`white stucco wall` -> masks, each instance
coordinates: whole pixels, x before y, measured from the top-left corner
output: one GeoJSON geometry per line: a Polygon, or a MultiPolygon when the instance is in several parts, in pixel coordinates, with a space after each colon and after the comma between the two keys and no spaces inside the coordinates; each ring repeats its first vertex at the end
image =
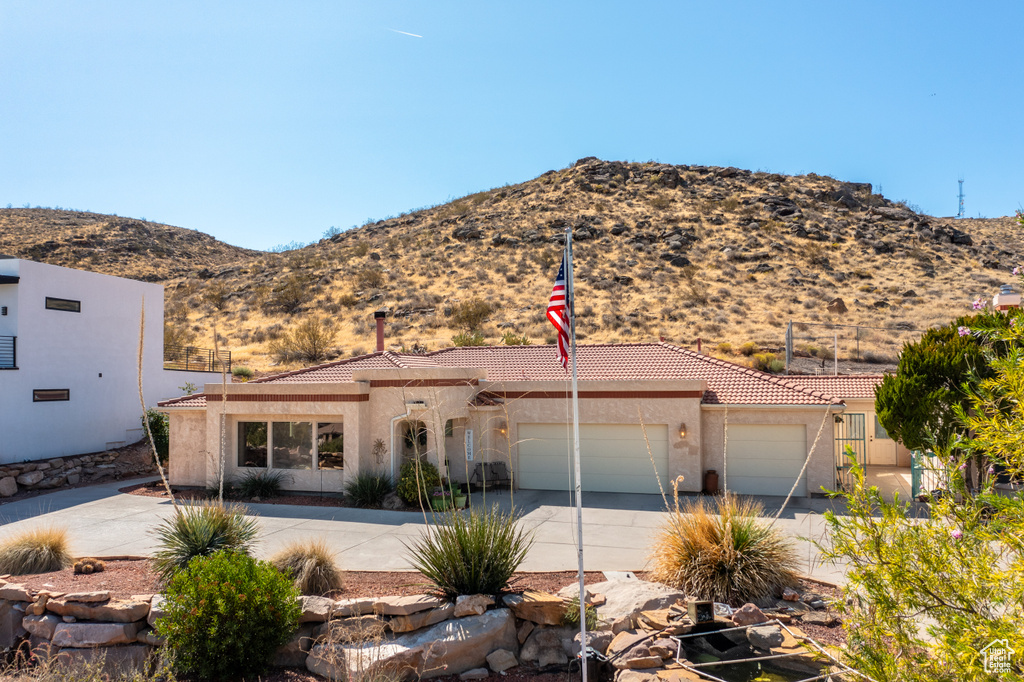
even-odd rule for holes
{"type": "Polygon", "coordinates": [[[0,463],[95,452],[143,437],[138,389],[138,350],[140,313],[145,300],[146,320],[143,366],[145,401],[151,407],[159,400],[182,394],[177,386],[209,380],[209,374],[190,372],[167,372],[163,370],[163,286],[18,259],[0,258],[0,274],[21,277],[17,284],[0,284],[0,306],[8,305],[8,315],[0,318],[0,335],[17,336],[17,370],[0,370],[0,463]],[[34,389],[70,389],[70,401],[33,402],[34,389]],[[45,307],[46,296],[81,301],[81,312],[49,310],[45,307]]]}

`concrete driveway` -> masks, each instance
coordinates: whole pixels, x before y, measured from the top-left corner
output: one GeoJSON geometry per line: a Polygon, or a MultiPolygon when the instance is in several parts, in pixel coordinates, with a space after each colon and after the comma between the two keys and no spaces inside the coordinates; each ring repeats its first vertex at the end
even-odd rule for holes
{"type": "MultiPolygon", "coordinates": [[[[156,546],[149,532],[173,511],[167,500],[117,493],[117,489],[135,482],[123,481],[57,492],[0,506],[0,537],[20,529],[44,525],[67,526],[76,556],[148,555],[156,546]]],[[[336,549],[341,567],[348,570],[409,570],[405,544],[417,540],[427,525],[422,513],[287,505],[249,504],[262,529],[257,555],[268,556],[292,540],[318,537],[336,549]]],[[[585,493],[583,515],[584,559],[586,570],[644,570],[648,549],[664,516],[664,503],[659,495],[585,493]]],[[[534,532],[535,541],[521,569],[531,571],[576,570],[576,512],[567,492],[507,491],[486,492],[486,504],[497,504],[506,509],[513,504],[524,513],[523,524],[534,532]]],[[[820,539],[826,530],[822,512],[834,503],[827,500],[793,500],[777,524],[794,538],[804,574],[833,582],[843,582],[843,569],[820,563],[817,550],[806,538],[820,539]]],[[[763,498],[767,512],[774,516],[781,498],[763,498]]],[[[477,506],[485,503],[484,494],[476,493],[471,501],[477,506]]]]}

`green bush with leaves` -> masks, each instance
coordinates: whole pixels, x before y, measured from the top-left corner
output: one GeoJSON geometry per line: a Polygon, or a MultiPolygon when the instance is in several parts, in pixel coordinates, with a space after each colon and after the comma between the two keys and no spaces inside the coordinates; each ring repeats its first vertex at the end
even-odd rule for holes
{"type": "MultiPolygon", "coordinates": [[[[1024,498],[999,492],[996,486],[1000,479],[1020,481],[1024,475],[1024,390],[1024,325],[986,316],[977,316],[967,330],[978,350],[976,372],[962,370],[949,356],[935,360],[954,376],[964,376],[963,393],[950,402],[936,401],[922,423],[942,412],[957,423],[947,426],[961,437],[931,444],[935,457],[946,470],[951,493],[931,500],[924,512],[897,498],[890,503],[875,488],[866,484],[862,467],[851,468],[853,484],[849,492],[836,494],[845,504],[845,514],[826,512],[829,533],[820,545],[825,557],[845,564],[847,600],[840,604],[848,637],[845,652],[849,664],[880,682],[952,682],[1024,679],[1024,659],[1020,623],[1024,621],[1024,498]],[[998,675],[986,670],[986,652],[1004,639],[1016,652],[998,675]],[[979,485],[968,484],[968,461],[980,463],[979,485]]],[[[1007,314],[1008,321],[1021,318],[1007,314]]]]}
{"type": "Polygon", "coordinates": [[[474,298],[463,302],[455,304],[452,308],[450,316],[450,323],[452,328],[468,331],[478,330],[495,309],[492,304],[479,298],[474,298]]]}
{"type": "MultiPolygon", "coordinates": [[[[566,611],[562,618],[562,625],[578,628],[580,623],[580,609],[579,596],[577,595],[568,600],[566,604],[566,611]]],[[[597,607],[590,603],[584,605],[584,609],[587,630],[592,631],[597,630],[599,617],[598,616],[597,607]]]]}
{"type": "Polygon", "coordinates": [[[478,346],[488,345],[484,336],[479,331],[469,331],[467,332],[460,332],[452,337],[452,344],[457,347],[478,346]]]}
{"type": "Polygon", "coordinates": [[[390,475],[384,472],[367,470],[369,471],[360,471],[357,475],[345,481],[345,494],[357,507],[372,508],[379,508],[385,497],[396,488],[390,475]]]}
{"type": "Polygon", "coordinates": [[[232,376],[246,382],[252,379],[255,375],[255,371],[248,367],[240,365],[236,365],[232,367],[231,372],[232,376]]]}
{"type": "Polygon", "coordinates": [[[502,337],[502,343],[507,346],[518,346],[531,345],[531,340],[525,334],[519,335],[512,331],[506,331],[502,337]]]}
{"type": "Polygon", "coordinates": [[[436,466],[429,462],[416,459],[403,464],[400,470],[399,478],[396,488],[396,492],[407,505],[419,506],[430,507],[430,496],[434,488],[441,486],[440,477],[436,466]]]}
{"type": "Polygon", "coordinates": [[[496,594],[507,587],[513,575],[524,559],[533,541],[533,533],[522,528],[519,514],[515,512],[503,512],[495,506],[490,509],[453,510],[440,515],[435,525],[430,526],[419,541],[407,546],[410,563],[426,577],[445,598],[453,600],[460,594],[496,594]]]}
{"type": "Polygon", "coordinates": [[[730,603],[758,602],[780,596],[785,588],[797,584],[797,559],[793,545],[787,537],[762,516],[762,505],[750,499],[727,495],[710,504],[699,498],[680,505],[677,498],[675,509],[669,511],[657,533],[650,557],[652,578],[701,599],[730,603]]]}
{"type": "Polygon", "coordinates": [[[204,503],[179,505],[179,510],[163,522],[152,532],[157,542],[157,548],[153,553],[154,569],[165,583],[182,570],[197,556],[208,556],[220,550],[229,550],[239,553],[250,553],[259,534],[256,519],[246,516],[246,507],[239,505],[228,505],[217,502],[204,503]]]}
{"type": "Polygon", "coordinates": [[[266,670],[276,650],[289,641],[298,624],[302,612],[298,600],[299,592],[290,579],[268,562],[256,560],[239,552],[219,551],[209,556],[194,558],[185,569],[172,578],[165,591],[165,616],[157,621],[156,629],[173,656],[175,671],[204,680],[234,679],[258,675],[266,670]]]}
{"type": "Polygon", "coordinates": [[[244,499],[250,499],[256,497],[263,499],[268,499],[280,496],[283,491],[283,486],[288,477],[287,473],[271,470],[247,471],[237,483],[238,495],[244,499]]]}
{"type": "Polygon", "coordinates": [[[169,416],[153,408],[148,408],[142,418],[143,425],[148,428],[154,442],[160,462],[166,464],[169,456],[169,416]]]}

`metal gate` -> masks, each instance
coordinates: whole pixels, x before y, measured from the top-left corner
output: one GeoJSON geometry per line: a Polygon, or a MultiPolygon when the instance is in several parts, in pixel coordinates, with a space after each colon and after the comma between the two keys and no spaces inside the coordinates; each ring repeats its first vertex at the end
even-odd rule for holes
{"type": "Polygon", "coordinates": [[[865,413],[843,413],[835,416],[834,440],[837,477],[836,483],[839,489],[850,490],[853,482],[851,470],[853,464],[848,453],[853,452],[857,463],[862,469],[867,463],[867,454],[865,418],[865,413]]]}

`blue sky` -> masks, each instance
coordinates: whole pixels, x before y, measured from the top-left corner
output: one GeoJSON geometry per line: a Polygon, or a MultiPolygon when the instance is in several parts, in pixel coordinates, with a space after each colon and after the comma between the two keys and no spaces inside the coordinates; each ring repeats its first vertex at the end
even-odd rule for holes
{"type": "Polygon", "coordinates": [[[739,167],[785,173],[813,172],[873,184],[892,200],[905,200],[936,216],[956,213],[957,177],[964,177],[967,215],[1006,216],[1024,203],[1024,62],[1019,39],[1024,3],[1016,2],[517,2],[513,3],[391,2],[64,2],[0,0],[0,205],[67,207],[138,217],[198,229],[234,244],[255,248],[318,239],[329,226],[344,228],[565,167],[582,157],[739,167]]]}

